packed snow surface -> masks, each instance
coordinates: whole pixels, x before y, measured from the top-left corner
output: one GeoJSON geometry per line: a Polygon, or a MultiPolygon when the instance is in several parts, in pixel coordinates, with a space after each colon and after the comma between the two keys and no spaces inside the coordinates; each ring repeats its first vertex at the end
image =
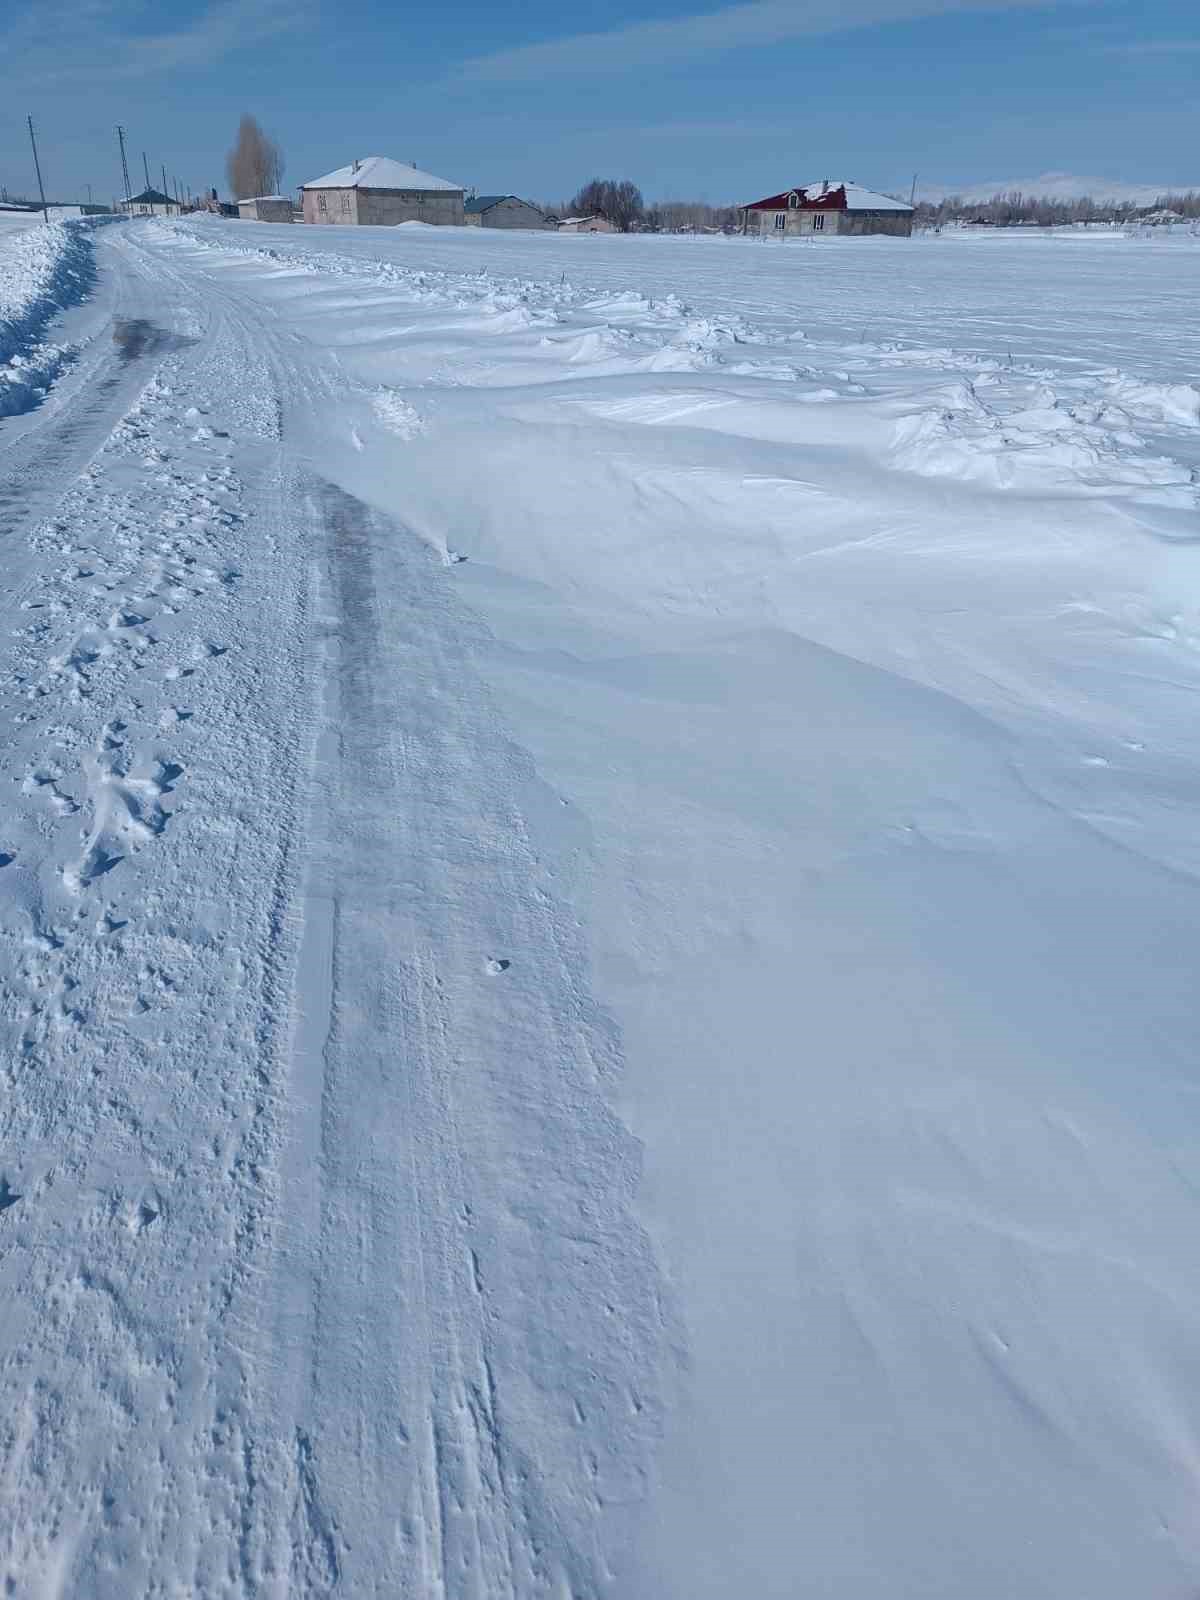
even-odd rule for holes
{"type": "Polygon", "coordinates": [[[1197,718],[1200,677],[1200,246],[1192,239],[759,242],[264,226],[205,220],[19,234],[0,245],[0,300],[12,363],[49,344],[74,353],[0,423],[0,522],[5,554],[0,938],[5,1086],[0,1164],[0,1573],[14,1596],[410,1596],[417,1600],[794,1600],[1188,1600],[1200,1587],[1200,1395],[1197,718]]]}

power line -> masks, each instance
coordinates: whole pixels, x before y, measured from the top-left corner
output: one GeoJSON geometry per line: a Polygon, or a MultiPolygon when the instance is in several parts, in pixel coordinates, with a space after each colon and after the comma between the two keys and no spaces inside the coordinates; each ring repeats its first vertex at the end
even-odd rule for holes
{"type": "Polygon", "coordinates": [[[48,225],[49,219],[36,141],[32,116],[30,115],[27,119],[39,188],[44,219],[48,225]]]}
{"type": "Polygon", "coordinates": [[[124,142],[125,130],[121,125],[117,125],[117,133],[119,141],[121,164],[124,182],[124,196],[126,201],[131,200],[131,190],[124,142]]]}

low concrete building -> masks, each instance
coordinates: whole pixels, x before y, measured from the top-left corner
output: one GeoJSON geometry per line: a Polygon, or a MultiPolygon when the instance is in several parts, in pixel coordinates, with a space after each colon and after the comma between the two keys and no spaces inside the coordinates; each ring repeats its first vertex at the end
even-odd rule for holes
{"type": "Polygon", "coordinates": [[[799,186],[742,207],[743,233],[779,237],[883,234],[911,236],[914,208],[906,203],[846,181],[833,184],[826,182],[799,186]]]}
{"type": "Polygon", "coordinates": [[[475,196],[465,202],[465,222],[469,225],[493,228],[522,229],[553,229],[555,225],[541,209],[514,195],[475,196]]]}
{"type": "Polygon", "coordinates": [[[152,188],[147,188],[139,194],[118,202],[118,209],[127,215],[140,217],[169,215],[177,213],[181,207],[169,196],[152,188]]]}
{"type": "Polygon", "coordinates": [[[303,221],[314,224],[391,226],[411,221],[445,225],[463,224],[465,191],[461,186],[389,158],[376,156],[362,159],[302,186],[303,221]]]}
{"type": "Polygon", "coordinates": [[[237,202],[238,216],[244,220],[254,220],[266,222],[291,223],[294,219],[292,202],[285,197],[279,195],[245,198],[237,202]]]}
{"type": "Polygon", "coordinates": [[[613,224],[601,215],[582,217],[571,217],[563,219],[558,223],[558,231],[564,233],[611,233],[615,231],[613,224]]]}

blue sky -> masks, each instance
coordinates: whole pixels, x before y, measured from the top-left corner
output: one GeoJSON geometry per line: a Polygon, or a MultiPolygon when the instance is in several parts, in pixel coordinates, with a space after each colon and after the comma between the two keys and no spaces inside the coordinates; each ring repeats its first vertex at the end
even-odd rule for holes
{"type": "Polygon", "coordinates": [[[346,0],[6,0],[0,10],[0,53],[6,90],[0,110],[0,182],[19,189],[33,182],[24,117],[31,110],[39,129],[48,189],[59,198],[80,198],[87,182],[106,200],[121,187],[114,124],[124,122],[139,183],[142,153],[193,188],[224,183],[224,157],[242,110],[252,111],[285,148],[287,188],[367,153],[391,155],[476,188],[557,201],[593,175],[632,177],[650,197],[743,200],[818,176],[845,176],[873,187],[907,189],[914,172],[938,185],[1028,177],[1052,170],[1137,182],[1200,186],[1200,7],[1192,0],[1047,4],[1029,0],[760,0],[705,9],[697,0],[526,1],[520,9],[471,0],[402,5],[346,0]]]}

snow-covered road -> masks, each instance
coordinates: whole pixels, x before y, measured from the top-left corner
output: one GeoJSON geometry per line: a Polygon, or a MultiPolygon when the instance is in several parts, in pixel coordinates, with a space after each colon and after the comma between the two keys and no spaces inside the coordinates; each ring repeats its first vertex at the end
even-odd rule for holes
{"type": "Polygon", "coordinates": [[[517,238],[465,230],[323,230],[193,222],[60,230],[55,260],[12,238],[0,250],[1,351],[0,526],[4,549],[0,866],[5,1091],[0,1159],[0,1568],[15,1596],[342,1595],[710,1600],[826,1595],[853,1600],[1186,1600],[1200,1583],[1196,1106],[1198,496],[1200,244],[1189,239],[863,241],[808,249],[725,241],[517,238]]]}

